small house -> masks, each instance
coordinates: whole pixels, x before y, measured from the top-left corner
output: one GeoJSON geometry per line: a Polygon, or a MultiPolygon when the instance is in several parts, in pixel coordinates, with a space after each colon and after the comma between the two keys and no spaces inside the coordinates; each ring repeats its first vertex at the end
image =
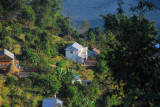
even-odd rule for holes
{"type": "Polygon", "coordinates": [[[56,98],[46,98],[48,99],[43,99],[42,106],[43,107],[63,107],[63,102],[60,100],[56,98]]]}
{"type": "Polygon", "coordinates": [[[95,56],[101,53],[100,52],[98,49],[94,48],[88,53],[88,56],[95,56]]]}
{"type": "Polygon", "coordinates": [[[87,61],[88,55],[88,47],[84,47],[79,44],[76,42],[72,44],[71,44],[67,47],[65,48],[66,58],[67,58],[75,62],[84,63],[85,63],[86,59],[87,61]]]}
{"type": "Polygon", "coordinates": [[[19,61],[15,60],[14,55],[14,54],[9,51],[5,49],[4,48],[1,52],[0,50],[0,69],[5,69],[12,63],[16,65],[17,68],[19,65],[19,61]]]}

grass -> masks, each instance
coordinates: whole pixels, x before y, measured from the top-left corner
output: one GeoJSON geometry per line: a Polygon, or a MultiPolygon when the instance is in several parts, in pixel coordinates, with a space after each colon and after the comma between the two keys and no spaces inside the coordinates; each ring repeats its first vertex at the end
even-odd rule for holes
{"type": "Polygon", "coordinates": [[[3,100],[1,96],[0,97],[0,106],[2,106],[3,102],[3,100]]]}
{"type": "Polygon", "coordinates": [[[62,56],[56,56],[50,60],[54,61],[59,61],[65,57],[62,56]]]}
{"type": "Polygon", "coordinates": [[[22,53],[21,50],[21,44],[17,44],[19,43],[13,45],[13,52],[18,55],[20,55],[22,53]]]}
{"type": "Polygon", "coordinates": [[[80,76],[81,79],[83,80],[87,80],[92,81],[94,77],[94,71],[91,69],[87,69],[83,71],[81,71],[80,76]]]}
{"type": "Polygon", "coordinates": [[[25,35],[23,33],[19,35],[19,39],[22,39],[20,40],[25,41],[25,35]]]}
{"type": "Polygon", "coordinates": [[[61,42],[63,39],[64,41],[64,39],[58,36],[54,35],[52,35],[51,38],[52,38],[52,42],[53,44],[57,42],[61,42]]]}
{"type": "Polygon", "coordinates": [[[3,93],[1,95],[3,100],[3,104],[8,105],[9,105],[10,101],[8,100],[7,95],[8,95],[10,90],[8,89],[10,88],[5,87],[3,88],[1,93],[3,93]]]}

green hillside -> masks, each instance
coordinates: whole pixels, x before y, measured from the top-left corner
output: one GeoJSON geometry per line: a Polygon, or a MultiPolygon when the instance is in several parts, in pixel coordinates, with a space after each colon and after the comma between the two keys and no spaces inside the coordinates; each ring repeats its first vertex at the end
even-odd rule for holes
{"type": "MultiPolygon", "coordinates": [[[[30,71],[24,79],[21,75],[16,76],[12,75],[12,72],[17,72],[17,68],[13,63],[9,65],[7,69],[0,69],[0,106],[5,107],[41,107],[43,99],[56,97],[62,101],[65,107],[159,107],[160,95],[159,89],[160,87],[160,64],[159,49],[155,49],[155,44],[160,42],[155,38],[159,37],[157,28],[155,27],[155,23],[146,19],[145,13],[153,9],[153,5],[144,0],[139,2],[136,6],[131,8],[132,11],[137,13],[129,17],[124,14],[123,7],[123,1],[118,0],[117,14],[100,15],[104,22],[104,31],[99,26],[91,29],[89,24],[86,20],[79,28],[81,32],[80,33],[70,26],[70,17],[64,17],[61,13],[61,0],[0,0],[0,50],[7,49],[15,55],[15,59],[19,61],[21,67],[18,71],[30,71]],[[88,59],[85,64],[77,63],[65,58],[65,49],[70,43],[78,42],[80,45],[88,47],[88,52],[93,52],[94,48],[98,50],[98,53],[94,51],[94,55],[88,56],[88,59]],[[72,80],[76,80],[77,77],[83,81],[79,82],[77,81],[72,84],[72,80]]],[[[0,63],[7,63],[1,60],[0,63]]]]}

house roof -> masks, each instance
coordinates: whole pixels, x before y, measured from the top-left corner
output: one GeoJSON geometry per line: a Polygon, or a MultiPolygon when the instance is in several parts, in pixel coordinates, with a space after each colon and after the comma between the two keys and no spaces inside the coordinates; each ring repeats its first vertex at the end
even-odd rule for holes
{"type": "Polygon", "coordinates": [[[98,54],[101,52],[97,49],[95,48],[92,50],[98,54]]]}
{"type": "Polygon", "coordinates": [[[82,48],[84,46],[82,46],[76,42],[72,44],[71,44],[64,49],[67,50],[77,50],[82,48]]]}
{"type": "Polygon", "coordinates": [[[63,102],[60,100],[56,98],[46,98],[48,99],[43,99],[42,107],[57,107],[57,104],[62,104],[63,106],[63,102]]]}
{"type": "Polygon", "coordinates": [[[5,55],[13,59],[14,59],[14,54],[9,51],[5,49],[4,48],[1,52],[0,50],[0,56],[5,55]]]}

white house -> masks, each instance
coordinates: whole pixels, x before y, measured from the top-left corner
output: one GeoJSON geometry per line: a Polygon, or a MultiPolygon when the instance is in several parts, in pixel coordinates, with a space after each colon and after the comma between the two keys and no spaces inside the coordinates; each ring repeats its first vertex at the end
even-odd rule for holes
{"type": "Polygon", "coordinates": [[[84,47],[79,44],[76,42],[72,44],[71,44],[67,47],[65,48],[66,54],[66,58],[67,58],[75,62],[78,62],[83,63],[87,60],[88,56],[88,47],[84,47]]]}

